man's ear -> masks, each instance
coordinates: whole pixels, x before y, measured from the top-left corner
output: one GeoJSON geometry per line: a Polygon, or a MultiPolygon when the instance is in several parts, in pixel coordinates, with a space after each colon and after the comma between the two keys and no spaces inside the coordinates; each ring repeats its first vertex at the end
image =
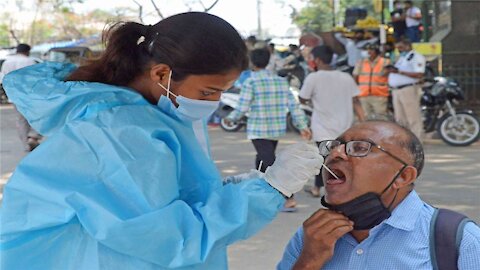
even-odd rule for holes
{"type": "Polygon", "coordinates": [[[400,189],[411,184],[416,180],[417,176],[417,170],[415,167],[411,166],[407,166],[403,170],[399,176],[395,181],[392,186],[396,189],[400,189]]]}

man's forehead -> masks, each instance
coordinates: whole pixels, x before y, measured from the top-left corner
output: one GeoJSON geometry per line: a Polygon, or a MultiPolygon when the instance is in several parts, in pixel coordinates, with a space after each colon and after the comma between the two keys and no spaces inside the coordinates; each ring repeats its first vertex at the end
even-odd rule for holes
{"type": "Polygon", "coordinates": [[[355,140],[359,140],[370,141],[379,144],[383,142],[389,143],[393,143],[393,140],[398,139],[400,135],[400,130],[396,128],[392,125],[385,123],[362,123],[354,126],[341,135],[338,139],[345,141],[355,140]]]}

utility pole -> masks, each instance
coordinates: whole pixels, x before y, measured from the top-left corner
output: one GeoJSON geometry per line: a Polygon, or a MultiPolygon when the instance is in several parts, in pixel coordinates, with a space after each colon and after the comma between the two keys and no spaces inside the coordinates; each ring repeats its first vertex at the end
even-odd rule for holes
{"type": "Polygon", "coordinates": [[[257,33],[258,39],[263,39],[262,27],[261,24],[261,0],[257,0],[257,33]]]}

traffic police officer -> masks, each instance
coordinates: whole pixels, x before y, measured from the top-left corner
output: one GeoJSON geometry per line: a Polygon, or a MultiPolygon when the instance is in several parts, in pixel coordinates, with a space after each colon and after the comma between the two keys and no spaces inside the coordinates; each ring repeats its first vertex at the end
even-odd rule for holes
{"type": "Polygon", "coordinates": [[[395,65],[390,67],[390,72],[388,81],[392,94],[395,121],[400,124],[408,128],[420,139],[421,139],[423,128],[419,98],[421,94],[421,81],[424,75],[426,61],[424,56],[416,52],[412,48],[412,43],[408,40],[402,40],[396,43],[396,47],[400,54],[400,56],[395,65]]]}

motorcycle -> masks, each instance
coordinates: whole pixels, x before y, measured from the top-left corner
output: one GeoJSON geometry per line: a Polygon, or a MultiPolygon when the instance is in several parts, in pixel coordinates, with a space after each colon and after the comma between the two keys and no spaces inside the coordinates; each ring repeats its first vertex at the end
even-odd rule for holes
{"type": "MultiPolygon", "coordinates": [[[[219,107],[215,113],[219,117],[221,118],[220,123],[220,127],[224,130],[228,132],[234,132],[238,131],[244,127],[247,123],[248,117],[248,113],[243,116],[239,121],[233,122],[225,120],[225,117],[234,110],[238,106],[240,95],[240,89],[236,87],[232,87],[232,88],[223,93],[220,99],[220,103],[219,107]]],[[[308,125],[310,125],[310,121],[313,110],[310,105],[300,104],[300,108],[304,111],[307,118],[308,125]]],[[[288,112],[287,117],[287,129],[295,131],[300,132],[293,123],[293,119],[288,112]]],[[[298,103],[299,89],[294,87],[289,87],[298,103]]]]}
{"type": "Polygon", "coordinates": [[[351,68],[348,64],[348,55],[346,54],[342,54],[344,55],[338,55],[334,61],[334,66],[333,66],[336,70],[349,73],[351,68]]]}
{"type": "Polygon", "coordinates": [[[235,122],[230,121],[226,121],[225,118],[238,106],[240,95],[240,88],[233,87],[221,94],[220,102],[219,106],[215,113],[215,115],[221,118],[220,123],[220,127],[224,130],[228,132],[235,132],[241,129],[246,125],[248,117],[248,113],[243,116],[242,118],[235,122]]]}
{"type": "Polygon", "coordinates": [[[432,79],[426,79],[423,88],[423,93],[421,97],[421,105],[423,117],[424,129],[426,133],[431,132],[436,130],[443,141],[448,144],[454,146],[467,146],[477,141],[480,136],[480,121],[473,111],[469,109],[464,109],[460,110],[455,108],[459,101],[465,99],[463,91],[457,82],[449,78],[443,77],[435,77],[432,79]]]}

